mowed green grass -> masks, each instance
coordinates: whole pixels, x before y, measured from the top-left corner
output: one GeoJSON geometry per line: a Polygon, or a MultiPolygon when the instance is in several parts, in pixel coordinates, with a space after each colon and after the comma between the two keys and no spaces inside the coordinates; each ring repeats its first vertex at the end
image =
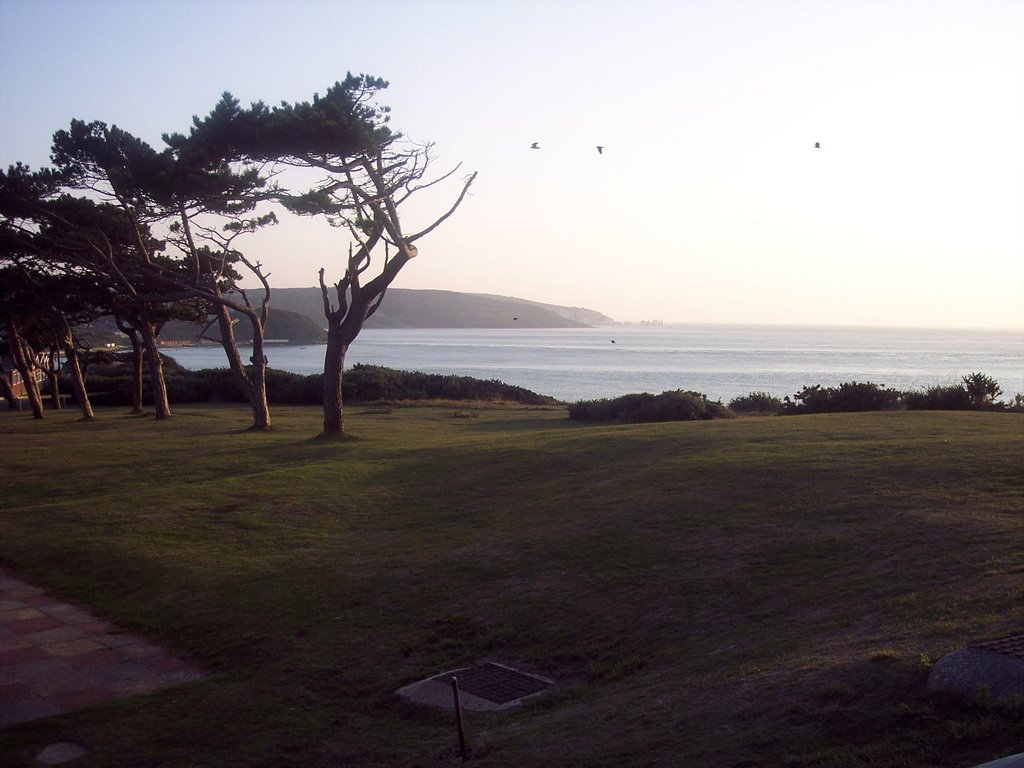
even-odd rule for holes
{"type": "Polygon", "coordinates": [[[926,696],[927,663],[970,642],[1024,632],[1024,418],[1018,414],[920,412],[813,416],[625,426],[579,426],[558,409],[485,408],[471,413],[437,406],[395,409],[350,408],[343,442],[316,441],[321,415],[317,408],[275,408],[273,433],[250,434],[245,408],[181,406],[166,424],[105,410],[90,424],[68,410],[36,423],[22,414],[0,413],[3,457],[0,561],[23,577],[198,661],[212,673],[199,683],[0,731],[0,753],[23,765],[46,743],[69,740],[87,746],[93,766],[438,766],[458,763],[452,715],[404,703],[393,692],[411,681],[487,658],[554,677],[558,689],[509,714],[466,716],[473,762],[482,766],[966,766],[1019,750],[1024,742],[1023,708],[926,696]]]}

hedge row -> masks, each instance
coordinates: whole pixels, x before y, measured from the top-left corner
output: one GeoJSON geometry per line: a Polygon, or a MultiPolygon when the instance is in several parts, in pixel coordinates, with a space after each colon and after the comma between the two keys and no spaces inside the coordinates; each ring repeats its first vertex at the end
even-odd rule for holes
{"type": "MultiPolygon", "coordinates": [[[[727,406],[694,391],[674,390],[657,395],[642,393],[613,398],[574,402],[569,407],[569,418],[580,421],[630,423],[711,419],[740,415],[782,415],[890,410],[1003,410],[1024,411],[1024,399],[1020,394],[1010,403],[995,402],[1002,391],[996,381],[979,372],[964,376],[960,385],[928,387],[922,390],[902,391],[869,382],[846,382],[837,387],[807,386],[791,397],[779,398],[761,391],[733,399],[727,406]]],[[[345,372],[342,392],[346,403],[407,400],[498,401],[537,405],[554,404],[555,399],[495,380],[482,380],[469,377],[394,370],[385,367],[359,364],[345,372]]],[[[228,369],[187,370],[165,357],[165,377],[171,404],[207,402],[246,402],[228,369]]],[[[131,381],[122,359],[109,358],[91,366],[87,380],[91,400],[97,405],[126,406],[131,405],[131,381]]],[[[268,401],[273,405],[317,405],[322,403],[322,375],[302,375],[269,368],[267,372],[268,401]]],[[[143,392],[146,403],[150,398],[149,392],[143,392]]]]}
{"type": "Polygon", "coordinates": [[[625,423],[692,420],[718,418],[736,415],[785,415],[893,410],[1001,410],[1024,411],[1024,397],[1018,394],[1011,403],[996,403],[995,399],[1002,391],[997,382],[984,374],[974,373],[964,377],[961,385],[930,387],[923,390],[902,391],[869,382],[848,382],[835,387],[807,386],[793,397],[779,398],[764,392],[755,392],[733,399],[727,406],[718,401],[709,401],[705,395],[681,390],[664,392],[660,395],[633,394],[611,399],[603,399],[578,402],[570,406],[569,417],[576,420],[625,423]]]}
{"type": "MultiPolygon", "coordinates": [[[[401,371],[370,365],[356,365],[345,373],[343,381],[343,396],[346,402],[369,402],[385,400],[426,400],[501,401],[535,405],[551,404],[556,400],[495,380],[481,380],[468,377],[401,371]]],[[[164,375],[171,404],[214,402],[242,403],[245,399],[229,369],[208,369],[193,371],[170,365],[164,375]]],[[[266,377],[268,402],[272,405],[322,405],[322,374],[302,375],[269,368],[266,377]]],[[[103,368],[87,375],[87,384],[93,405],[131,406],[131,379],[127,373],[103,368]]],[[[151,397],[147,374],[144,378],[144,401],[148,403],[151,397]]]]}

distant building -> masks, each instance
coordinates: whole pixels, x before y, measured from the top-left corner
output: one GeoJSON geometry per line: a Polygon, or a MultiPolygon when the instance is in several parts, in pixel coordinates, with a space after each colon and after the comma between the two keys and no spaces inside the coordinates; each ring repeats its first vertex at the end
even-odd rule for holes
{"type": "MultiPolygon", "coordinates": [[[[5,341],[0,341],[0,375],[9,385],[14,396],[20,398],[28,397],[20,372],[17,371],[9,343],[5,341]]],[[[48,367],[49,353],[39,353],[36,357],[37,366],[33,371],[33,375],[37,383],[42,383],[45,378],[44,370],[48,367]]]]}

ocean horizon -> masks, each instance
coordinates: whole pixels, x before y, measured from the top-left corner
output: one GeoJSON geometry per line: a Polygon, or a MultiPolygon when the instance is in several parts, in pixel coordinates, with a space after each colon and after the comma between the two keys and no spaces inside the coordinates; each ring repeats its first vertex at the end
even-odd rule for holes
{"type": "MultiPolygon", "coordinates": [[[[349,350],[345,368],[360,364],[500,381],[568,402],[679,389],[696,391],[723,402],[756,391],[780,397],[792,396],[808,385],[836,386],[849,381],[868,382],[904,390],[959,384],[963,376],[980,371],[1000,383],[1004,400],[1024,391],[1024,330],[929,329],[864,327],[663,324],[659,325],[617,325],[564,329],[364,329],[349,350]]],[[[266,349],[270,367],[304,375],[322,372],[325,344],[272,344],[266,349]]],[[[220,345],[164,348],[163,352],[188,369],[227,367],[220,345]]]]}

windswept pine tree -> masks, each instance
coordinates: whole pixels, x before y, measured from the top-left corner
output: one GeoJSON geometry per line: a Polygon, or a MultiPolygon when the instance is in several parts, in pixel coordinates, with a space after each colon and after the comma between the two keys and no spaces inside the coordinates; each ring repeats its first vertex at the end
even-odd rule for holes
{"type": "Polygon", "coordinates": [[[342,384],[345,358],[349,347],[384,299],[385,293],[405,265],[419,253],[416,243],[446,221],[463,202],[477,174],[472,173],[458,181],[453,198],[434,216],[409,230],[399,214],[414,196],[437,187],[457,174],[458,166],[438,176],[431,176],[433,144],[415,144],[389,128],[389,108],[377,105],[374,99],[388,84],[377,77],[350,75],[310,101],[269,108],[259,102],[246,110],[239,109],[228,94],[208,121],[197,121],[190,138],[225,155],[233,154],[318,174],[320,179],[307,189],[282,189],[278,198],[292,213],[320,217],[348,233],[347,254],[340,279],[328,281],[326,268],[320,268],[319,280],[328,332],[324,366],[324,437],[338,437],[344,433],[342,384]]]}

